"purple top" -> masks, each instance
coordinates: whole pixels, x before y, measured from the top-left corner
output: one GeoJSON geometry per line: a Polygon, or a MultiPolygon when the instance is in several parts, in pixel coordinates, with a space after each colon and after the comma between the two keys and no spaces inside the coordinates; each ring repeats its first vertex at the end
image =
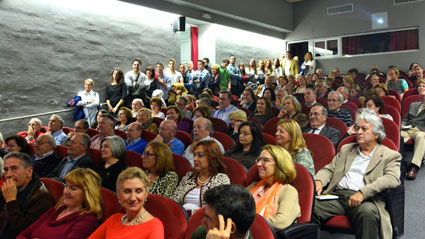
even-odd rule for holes
{"type": "Polygon", "coordinates": [[[190,122],[184,121],[179,121],[181,122],[177,122],[177,126],[178,130],[181,130],[186,132],[190,134],[191,132],[191,127],[189,123],[190,122]]]}

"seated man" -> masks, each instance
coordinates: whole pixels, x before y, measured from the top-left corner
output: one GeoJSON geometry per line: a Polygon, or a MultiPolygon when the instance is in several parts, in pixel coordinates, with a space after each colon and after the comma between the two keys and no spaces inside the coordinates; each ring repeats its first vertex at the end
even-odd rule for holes
{"type": "MultiPolygon", "coordinates": [[[[202,140],[214,140],[218,145],[222,154],[225,152],[224,148],[221,143],[216,139],[212,137],[211,136],[213,132],[213,127],[212,123],[209,119],[203,118],[197,118],[194,123],[193,128],[194,142],[202,140]]],[[[191,146],[187,147],[183,155],[190,163],[192,168],[194,164],[194,156],[192,152],[191,154],[191,146]]]]}
{"type": "Polygon", "coordinates": [[[133,122],[128,126],[127,131],[127,140],[125,140],[125,142],[126,150],[130,150],[136,152],[142,155],[144,151],[147,144],[147,143],[142,137],[141,139],[143,132],[143,127],[141,123],[137,122],[133,122]]]}
{"type": "Polygon", "coordinates": [[[230,92],[229,91],[221,90],[219,96],[219,110],[216,111],[213,117],[216,118],[218,118],[226,122],[228,126],[230,124],[230,120],[228,116],[231,112],[238,110],[238,108],[230,104],[232,99],[232,96],[230,92]]]}
{"type": "Polygon", "coordinates": [[[380,238],[392,238],[392,229],[389,215],[385,208],[385,200],[378,194],[384,190],[397,187],[400,183],[400,169],[401,155],[397,152],[389,149],[381,144],[382,139],[386,136],[383,125],[382,120],[374,113],[366,111],[357,116],[355,129],[357,134],[357,143],[348,144],[343,146],[341,150],[328,165],[318,171],[315,177],[316,191],[318,195],[323,194],[332,194],[337,195],[340,199],[322,201],[316,200],[313,216],[313,222],[317,223],[319,227],[325,223],[335,215],[346,215],[349,219],[356,235],[356,238],[378,238],[378,232],[380,232],[380,238]]]}
{"type": "Polygon", "coordinates": [[[61,160],[58,155],[53,152],[56,147],[56,142],[54,136],[47,134],[43,134],[45,135],[40,135],[34,143],[34,155],[32,159],[33,169],[34,173],[41,177],[45,177],[54,169],[55,169],[61,160]]]}
{"type": "Polygon", "coordinates": [[[74,124],[74,131],[68,133],[68,139],[69,139],[76,133],[83,133],[88,134],[88,130],[89,126],[88,121],[84,119],[79,119],[81,120],[77,120],[74,124]]]}
{"type": "Polygon", "coordinates": [[[180,110],[183,118],[193,119],[192,118],[192,112],[186,109],[187,104],[188,104],[187,100],[184,96],[180,96],[176,101],[176,105],[180,110]]]}
{"type": "Polygon", "coordinates": [[[326,121],[328,114],[328,113],[325,107],[321,105],[316,105],[311,108],[309,115],[309,118],[310,126],[303,129],[303,133],[309,133],[318,134],[323,136],[327,138],[331,141],[335,148],[337,148],[340,137],[340,131],[332,127],[326,126],[326,121]]]}
{"type": "Polygon", "coordinates": [[[54,205],[51,197],[45,186],[41,182],[39,177],[33,173],[33,170],[31,160],[27,154],[18,152],[13,152],[6,155],[4,159],[4,175],[5,181],[2,187],[2,193],[0,197],[0,224],[2,225],[0,229],[0,238],[4,239],[15,238],[21,232],[34,222],[51,207],[54,205]]]}
{"type": "Polygon", "coordinates": [[[272,84],[272,80],[274,76],[272,74],[268,73],[267,72],[265,79],[265,84],[263,84],[257,87],[256,92],[255,90],[255,95],[259,97],[263,97],[264,90],[267,88],[272,88],[274,91],[275,86],[272,84]]]}
{"type": "Polygon", "coordinates": [[[349,127],[353,124],[353,120],[351,115],[348,110],[344,109],[340,109],[343,102],[343,97],[340,93],[336,91],[333,91],[329,93],[327,101],[328,101],[328,115],[329,117],[333,117],[341,120],[349,127]]]}
{"type": "Polygon", "coordinates": [[[179,155],[183,155],[184,150],[185,146],[179,139],[175,138],[178,129],[177,128],[177,124],[172,120],[165,120],[161,122],[159,129],[159,133],[155,139],[153,140],[155,141],[167,144],[172,152],[179,155]]]}
{"type": "Polygon", "coordinates": [[[337,88],[337,90],[343,97],[343,104],[341,105],[346,105],[354,109],[355,110],[357,110],[358,106],[355,103],[348,101],[349,93],[349,89],[344,86],[341,86],[337,88]]]}
{"type": "Polygon", "coordinates": [[[42,134],[41,129],[42,123],[40,119],[36,118],[33,118],[29,121],[28,126],[28,130],[23,132],[18,133],[18,134],[26,139],[28,143],[34,143],[38,136],[42,134]]]}
{"type": "Polygon", "coordinates": [[[413,102],[409,107],[408,113],[403,117],[402,122],[402,126],[401,135],[406,142],[411,138],[415,141],[414,148],[414,153],[411,164],[408,169],[407,178],[412,180],[416,179],[417,173],[422,164],[422,161],[424,157],[425,149],[425,99],[421,102],[413,102]]]}
{"type": "Polygon", "coordinates": [[[204,197],[205,205],[205,218],[203,221],[203,225],[198,227],[190,237],[194,239],[217,238],[244,239],[249,238],[253,238],[249,229],[253,223],[256,217],[255,202],[251,194],[243,187],[239,185],[234,185],[228,184],[214,187],[207,191],[204,197]]]}
{"type": "Polygon", "coordinates": [[[82,168],[94,168],[93,162],[88,154],[88,150],[90,147],[91,141],[90,143],[90,138],[87,134],[77,133],[69,140],[68,145],[68,157],[64,158],[53,171],[48,174],[47,177],[53,178],[64,183],[64,179],[67,173],[74,169],[79,167],[82,168]]]}
{"type": "Polygon", "coordinates": [[[113,116],[109,114],[102,114],[98,123],[98,127],[99,133],[91,138],[91,148],[95,149],[100,150],[101,142],[105,137],[115,135],[114,126],[115,128],[115,120],[113,116]]]}
{"type": "Polygon", "coordinates": [[[321,79],[319,79],[315,82],[315,86],[316,98],[318,99],[322,99],[326,100],[328,97],[328,92],[325,84],[325,80],[321,79]]]}
{"type": "Polygon", "coordinates": [[[316,100],[316,94],[315,90],[311,89],[312,88],[308,88],[305,90],[304,97],[304,105],[307,107],[312,107],[318,104],[316,100]]]}
{"type": "Polygon", "coordinates": [[[138,117],[137,116],[137,113],[140,109],[144,107],[144,104],[142,100],[143,99],[137,98],[132,101],[132,113],[134,118],[138,117]]]}
{"type": "Polygon", "coordinates": [[[52,114],[49,120],[48,127],[48,128],[51,134],[55,138],[57,146],[58,145],[65,145],[65,144],[67,140],[68,139],[66,134],[62,131],[62,128],[64,124],[64,122],[60,116],[55,114],[52,114]]]}

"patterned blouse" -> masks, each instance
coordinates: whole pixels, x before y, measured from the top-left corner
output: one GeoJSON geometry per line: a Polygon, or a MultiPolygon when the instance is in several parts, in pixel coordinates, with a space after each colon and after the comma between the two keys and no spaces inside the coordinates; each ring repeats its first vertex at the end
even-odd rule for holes
{"type": "Polygon", "coordinates": [[[313,177],[315,174],[314,162],[311,154],[309,150],[305,148],[301,148],[297,153],[294,160],[295,162],[300,164],[306,168],[310,173],[313,177]]]}
{"type": "Polygon", "coordinates": [[[178,181],[178,177],[177,173],[173,171],[168,171],[164,176],[156,178],[155,180],[149,188],[149,193],[154,194],[155,194],[169,198],[173,195],[177,187],[178,181]]]}
{"type": "MultiPolygon", "coordinates": [[[[182,179],[174,194],[171,199],[182,205],[186,204],[185,203],[185,197],[187,193],[198,186],[197,183],[197,176],[195,176],[194,172],[188,172],[182,179]]],[[[217,186],[225,184],[230,184],[230,180],[228,176],[226,174],[222,173],[218,173],[212,177],[211,178],[208,182],[201,187],[200,204],[202,208],[203,204],[203,196],[205,192],[209,189],[214,187],[217,186]]]]}

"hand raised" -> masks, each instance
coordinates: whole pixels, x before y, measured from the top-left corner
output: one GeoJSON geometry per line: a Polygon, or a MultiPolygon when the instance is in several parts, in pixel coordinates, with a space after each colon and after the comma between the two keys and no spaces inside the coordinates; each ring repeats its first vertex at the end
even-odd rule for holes
{"type": "Polygon", "coordinates": [[[14,180],[10,178],[11,179],[6,179],[2,187],[2,194],[4,198],[6,203],[16,200],[17,196],[17,189],[16,184],[14,180]]]}
{"type": "Polygon", "coordinates": [[[220,214],[218,215],[219,223],[219,229],[215,228],[208,231],[206,238],[207,239],[226,239],[230,238],[231,233],[232,229],[232,222],[231,218],[228,218],[227,221],[226,226],[224,222],[224,217],[220,214]]]}

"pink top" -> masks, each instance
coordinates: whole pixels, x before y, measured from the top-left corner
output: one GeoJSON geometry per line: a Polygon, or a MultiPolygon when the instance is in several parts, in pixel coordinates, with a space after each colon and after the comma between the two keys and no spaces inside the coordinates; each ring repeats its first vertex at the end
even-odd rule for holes
{"type": "Polygon", "coordinates": [[[127,239],[131,238],[148,239],[164,239],[164,227],[162,223],[159,219],[155,217],[154,219],[148,221],[134,226],[124,225],[121,224],[121,219],[124,214],[120,213],[116,213],[110,217],[91,235],[90,235],[89,239],[109,239],[107,238],[116,239],[127,239]]]}

